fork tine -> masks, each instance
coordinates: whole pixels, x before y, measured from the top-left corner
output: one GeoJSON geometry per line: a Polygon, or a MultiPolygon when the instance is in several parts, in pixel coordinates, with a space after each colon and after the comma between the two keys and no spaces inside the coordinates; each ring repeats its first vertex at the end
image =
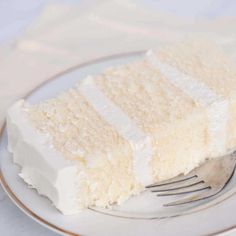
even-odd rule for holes
{"type": "Polygon", "coordinates": [[[154,184],[146,186],[146,188],[150,188],[162,186],[169,185],[177,183],[179,183],[192,179],[197,178],[197,175],[193,174],[195,175],[182,175],[178,177],[175,177],[175,178],[160,182],[161,183],[155,184],[154,184]]]}
{"type": "Polygon", "coordinates": [[[169,188],[164,187],[166,188],[160,188],[153,190],[150,191],[153,192],[167,192],[175,190],[187,189],[194,186],[199,185],[204,183],[204,181],[199,181],[195,182],[192,182],[186,185],[180,185],[180,186],[178,185],[177,187],[169,188]]]}
{"type": "MultiPolygon", "coordinates": [[[[173,206],[181,205],[194,202],[198,201],[203,200],[210,197],[215,195],[217,193],[210,191],[205,191],[205,192],[189,197],[179,200],[162,205],[166,207],[173,206]]],[[[206,188],[209,189],[210,189],[210,187],[206,188]]]]}
{"type": "Polygon", "coordinates": [[[205,190],[210,188],[208,185],[207,187],[193,188],[189,190],[181,191],[183,190],[179,191],[175,191],[166,193],[157,194],[157,196],[161,196],[159,197],[166,196],[172,196],[179,195],[183,194],[192,193],[205,190]]]}

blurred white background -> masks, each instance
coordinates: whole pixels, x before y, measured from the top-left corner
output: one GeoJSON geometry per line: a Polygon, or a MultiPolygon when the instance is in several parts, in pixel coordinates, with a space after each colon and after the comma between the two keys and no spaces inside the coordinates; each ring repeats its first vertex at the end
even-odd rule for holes
{"type": "MultiPolygon", "coordinates": [[[[136,2],[145,6],[153,8],[160,12],[178,16],[184,19],[189,22],[195,22],[201,20],[208,20],[215,19],[221,17],[236,17],[236,0],[196,0],[198,1],[182,0],[137,0],[136,2]]],[[[40,13],[47,4],[55,2],[63,4],[68,4],[81,5],[85,4],[85,0],[60,0],[56,1],[50,0],[1,0],[0,3],[0,43],[5,43],[13,39],[23,32],[25,28],[33,22],[40,14],[40,13]]],[[[93,2],[98,2],[97,0],[93,2]]]]}

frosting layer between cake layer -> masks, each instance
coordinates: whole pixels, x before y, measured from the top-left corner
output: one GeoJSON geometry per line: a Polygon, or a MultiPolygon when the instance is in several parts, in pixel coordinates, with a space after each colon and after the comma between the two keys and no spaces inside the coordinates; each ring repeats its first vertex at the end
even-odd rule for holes
{"type": "Polygon", "coordinates": [[[128,140],[132,148],[133,154],[133,166],[135,178],[144,186],[152,183],[152,176],[150,167],[149,163],[152,157],[152,146],[150,141],[150,137],[141,131],[131,119],[118,107],[108,99],[96,85],[92,76],[85,78],[82,82],[78,84],[78,89],[83,96],[87,99],[89,103],[93,105],[94,109],[112,126],[115,127],[118,132],[123,137],[128,140]]]}

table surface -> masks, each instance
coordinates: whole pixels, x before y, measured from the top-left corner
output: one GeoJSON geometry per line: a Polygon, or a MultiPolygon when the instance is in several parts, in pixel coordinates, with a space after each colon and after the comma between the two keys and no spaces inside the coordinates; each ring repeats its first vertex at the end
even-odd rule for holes
{"type": "MultiPolygon", "coordinates": [[[[45,0],[24,0],[20,1],[14,0],[2,0],[0,3],[0,46],[13,41],[18,35],[23,33],[25,28],[39,15],[42,9],[48,2],[45,0]]],[[[0,186],[0,235],[9,236],[17,235],[20,236],[29,236],[33,235],[36,236],[52,236],[57,234],[50,231],[32,220],[19,210],[6,195],[0,186]]],[[[214,9],[210,4],[213,1],[191,1],[191,4],[185,0],[175,1],[179,4],[171,4],[174,2],[170,0],[162,0],[156,1],[156,5],[153,0],[150,0],[145,2],[149,4],[155,5],[164,11],[174,12],[178,15],[183,15],[186,17],[207,17],[211,18],[219,15],[226,15],[230,16],[235,14],[236,10],[236,4],[232,1],[215,1],[214,9]],[[198,2],[198,4],[193,4],[194,2],[198,2]]],[[[75,1],[70,0],[63,2],[75,4],[75,1]]],[[[228,235],[235,235],[235,233],[227,234],[228,235]]]]}

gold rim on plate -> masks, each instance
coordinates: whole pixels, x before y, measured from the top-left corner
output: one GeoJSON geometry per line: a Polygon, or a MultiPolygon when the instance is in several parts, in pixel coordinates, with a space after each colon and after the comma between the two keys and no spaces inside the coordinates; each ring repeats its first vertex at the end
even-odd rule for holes
{"type": "MultiPolygon", "coordinates": [[[[40,224],[54,231],[70,236],[81,236],[80,234],[74,233],[65,229],[59,227],[47,221],[38,215],[29,208],[16,196],[7,183],[2,173],[1,166],[0,167],[0,183],[5,191],[9,197],[25,214],[29,216],[40,224]]],[[[78,65],[73,66],[49,78],[37,86],[24,96],[24,99],[28,97],[37,90],[45,85],[49,82],[63,75],[73,71],[77,69],[85,67],[95,63],[97,63],[111,59],[122,58],[120,57],[131,56],[140,55],[144,53],[145,51],[141,50],[143,51],[138,51],[126,53],[117,54],[99,58],[82,63],[78,65]]],[[[187,213],[188,215],[201,211],[205,210],[217,205],[234,196],[236,193],[232,193],[232,194],[220,201],[214,204],[204,208],[194,211],[190,213],[187,213]]],[[[213,236],[228,232],[232,230],[236,229],[236,224],[221,230],[216,231],[207,235],[208,236],[213,236]]],[[[4,124],[0,129],[0,139],[2,136],[3,131],[5,128],[5,122],[4,124]]],[[[181,217],[179,216],[173,216],[176,217],[181,217]]]]}

